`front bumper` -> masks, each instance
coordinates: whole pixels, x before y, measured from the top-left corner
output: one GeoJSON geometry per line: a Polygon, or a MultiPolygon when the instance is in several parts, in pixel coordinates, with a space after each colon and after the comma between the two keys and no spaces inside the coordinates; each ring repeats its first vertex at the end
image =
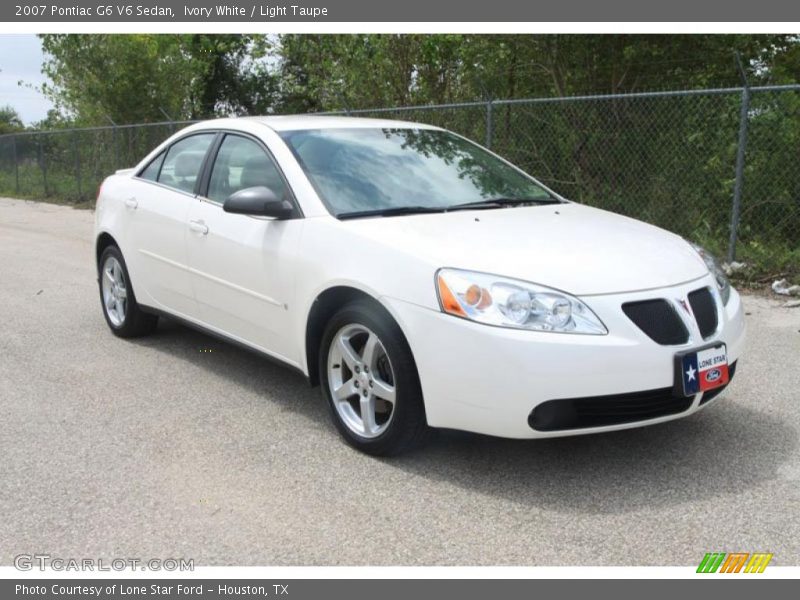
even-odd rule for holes
{"type": "Polygon", "coordinates": [[[689,343],[679,345],[660,345],[645,334],[621,310],[622,303],[659,298],[676,303],[698,288],[705,287],[715,290],[714,279],[710,276],[672,287],[631,293],[580,297],[606,325],[609,333],[601,336],[525,331],[487,326],[395,299],[384,298],[406,335],[415,358],[423,391],[428,422],[433,427],[451,428],[510,438],[542,438],[610,431],[658,423],[689,415],[700,409],[703,393],[697,394],[676,412],[665,416],[614,424],[549,431],[535,430],[528,419],[539,404],[554,400],[629,395],[672,387],[675,380],[674,356],[677,352],[718,342],[726,343],[729,364],[738,361],[743,348],[745,329],[741,299],[734,289],[727,305],[723,306],[718,293],[713,293],[717,306],[718,328],[704,340],[691,314],[679,312],[690,333],[689,343]]]}

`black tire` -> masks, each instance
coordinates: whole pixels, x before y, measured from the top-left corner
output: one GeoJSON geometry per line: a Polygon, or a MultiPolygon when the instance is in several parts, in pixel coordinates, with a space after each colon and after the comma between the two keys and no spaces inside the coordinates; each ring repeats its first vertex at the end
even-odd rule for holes
{"type": "Polygon", "coordinates": [[[427,424],[422,393],[416,366],[412,353],[405,338],[398,325],[384,309],[371,300],[358,300],[346,305],[333,315],[326,325],[320,346],[318,365],[321,387],[328,404],[334,424],[347,443],[365,453],[376,456],[389,456],[409,451],[422,445],[428,438],[432,431],[427,424]],[[329,384],[328,359],[331,346],[337,333],[351,325],[363,326],[376,334],[390,362],[396,396],[391,418],[385,430],[376,437],[363,437],[346,424],[337,410],[329,384]]]}
{"type": "Polygon", "coordinates": [[[103,315],[113,334],[122,338],[130,338],[143,336],[151,333],[155,330],[158,320],[157,316],[143,311],[137,302],[130,277],[122,253],[116,245],[110,245],[103,250],[98,263],[98,284],[103,315]],[[127,294],[124,311],[124,317],[120,324],[113,322],[105,303],[103,287],[104,268],[109,258],[114,258],[121,267],[127,294]]]}

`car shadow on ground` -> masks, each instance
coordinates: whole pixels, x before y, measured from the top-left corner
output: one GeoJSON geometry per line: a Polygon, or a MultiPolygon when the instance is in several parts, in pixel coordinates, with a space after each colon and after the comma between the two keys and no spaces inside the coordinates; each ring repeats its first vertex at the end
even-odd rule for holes
{"type": "Polygon", "coordinates": [[[425,477],[449,482],[458,486],[549,510],[595,514],[622,513],[717,498],[721,494],[736,494],[776,478],[778,468],[792,456],[798,445],[796,430],[768,414],[744,407],[733,385],[731,391],[705,410],[687,418],[652,426],[610,433],[539,440],[508,440],[453,431],[442,431],[422,452],[392,460],[394,466],[425,477]]]}
{"type": "Polygon", "coordinates": [[[237,386],[264,396],[268,401],[280,403],[282,408],[290,409],[304,416],[324,424],[328,416],[318,388],[312,388],[300,372],[258,353],[199,331],[170,319],[161,317],[156,332],[147,336],[128,340],[133,343],[186,361],[230,382],[231,398],[235,397],[237,386]]]}
{"type": "MultiPolygon", "coordinates": [[[[777,469],[794,454],[799,443],[796,429],[769,413],[746,406],[750,400],[738,393],[735,381],[726,393],[705,410],[684,419],[653,426],[603,434],[539,440],[510,440],[441,429],[424,448],[403,456],[379,459],[376,467],[399,469],[414,475],[548,510],[594,514],[622,513],[717,498],[720,494],[737,494],[776,478],[777,469]]],[[[329,436],[337,436],[318,389],[310,388],[301,375],[256,354],[166,320],[155,335],[133,342],[177,357],[181,357],[248,391],[264,394],[265,401],[280,403],[282,408],[293,411],[328,429],[329,436]],[[223,349],[211,361],[197,350],[205,346],[223,349]]]]}

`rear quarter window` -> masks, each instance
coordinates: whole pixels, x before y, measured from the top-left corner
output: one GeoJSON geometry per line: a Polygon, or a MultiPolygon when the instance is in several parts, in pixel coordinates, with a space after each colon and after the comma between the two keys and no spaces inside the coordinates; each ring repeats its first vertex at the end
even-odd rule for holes
{"type": "Polygon", "coordinates": [[[139,178],[155,182],[157,179],[166,152],[161,152],[158,156],[149,163],[139,174],[139,178]]]}

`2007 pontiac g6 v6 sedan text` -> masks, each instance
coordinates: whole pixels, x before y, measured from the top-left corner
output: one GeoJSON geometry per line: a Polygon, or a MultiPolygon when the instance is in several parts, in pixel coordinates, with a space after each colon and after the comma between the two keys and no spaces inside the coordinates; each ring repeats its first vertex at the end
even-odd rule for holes
{"type": "Polygon", "coordinates": [[[371,454],[397,453],[421,443],[432,428],[452,428],[511,438],[534,438],[582,434],[654,424],[690,414],[708,405],[732,379],[743,345],[744,327],[742,303],[711,255],[674,234],[622,216],[570,202],[498,156],[460,136],[436,127],[393,121],[316,116],[220,119],[193,125],[173,135],[134,168],[117,172],[102,183],[96,210],[96,254],[102,307],[110,329],[121,338],[152,333],[159,316],[168,316],[243,345],[296,368],[322,388],[338,430],[351,445],[371,454]]]}

